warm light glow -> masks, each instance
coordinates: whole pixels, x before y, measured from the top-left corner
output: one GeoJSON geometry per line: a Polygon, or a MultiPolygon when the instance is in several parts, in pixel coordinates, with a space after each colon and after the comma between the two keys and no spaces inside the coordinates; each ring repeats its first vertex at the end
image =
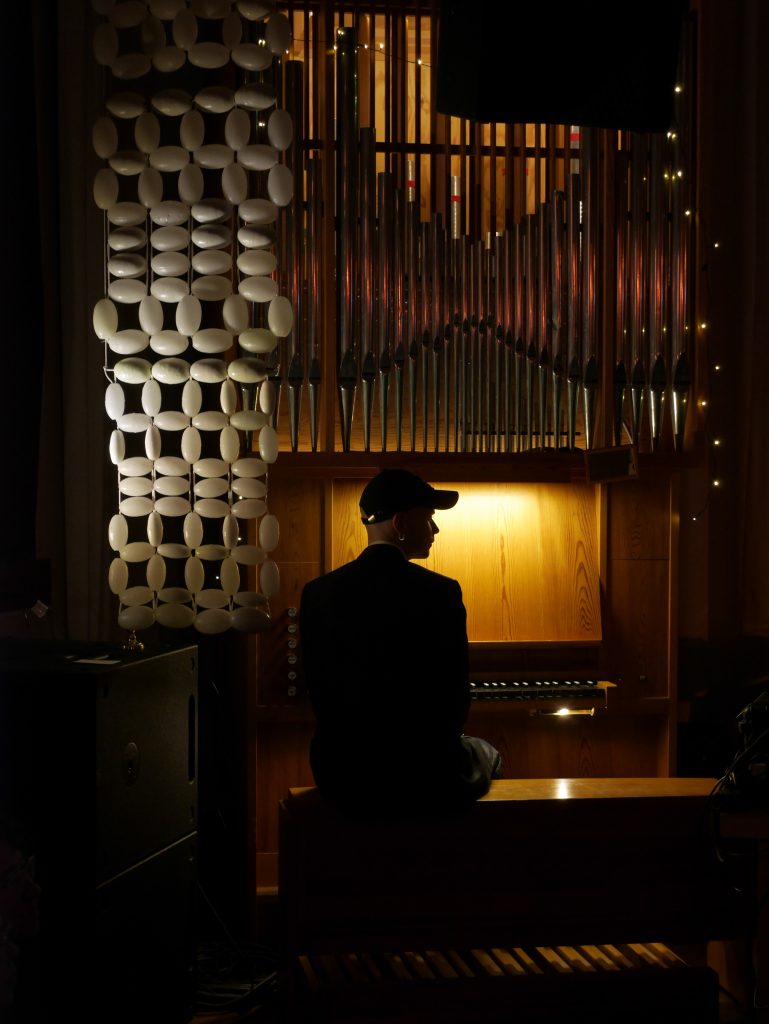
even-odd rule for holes
{"type": "Polygon", "coordinates": [[[719,372],[721,369],[721,365],[719,364],[715,364],[714,367],[714,371],[719,372]]]}
{"type": "Polygon", "coordinates": [[[719,248],[720,246],[720,242],[716,241],[715,243],[714,241],[714,248],[719,248]]]}
{"type": "MultiPolygon", "coordinates": [[[[510,641],[544,642],[556,638],[578,641],[601,640],[598,544],[594,486],[585,484],[483,483],[430,479],[433,486],[459,491],[459,501],[453,509],[436,512],[435,519],[439,532],[424,566],[458,580],[464,593],[473,596],[468,603],[468,634],[471,642],[510,641]],[[564,572],[576,574],[584,602],[573,602],[570,585],[564,585],[564,572]]],[[[356,514],[362,481],[334,482],[334,522],[350,524],[348,529],[334,531],[332,565],[341,565],[355,555],[365,543],[365,531],[356,514]]]]}
{"type": "Polygon", "coordinates": [[[557,710],[556,715],[561,716],[569,716],[571,712],[569,708],[563,707],[557,710]]]}
{"type": "Polygon", "coordinates": [[[681,93],[683,91],[683,87],[679,84],[674,87],[674,91],[677,93],[681,93]]]}
{"type": "Polygon", "coordinates": [[[571,795],[570,780],[564,779],[558,779],[556,782],[556,797],[559,799],[568,799],[571,795]]]}
{"type": "Polygon", "coordinates": [[[713,442],[714,446],[720,446],[721,442],[721,440],[719,439],[714,439],[713,442]]]}

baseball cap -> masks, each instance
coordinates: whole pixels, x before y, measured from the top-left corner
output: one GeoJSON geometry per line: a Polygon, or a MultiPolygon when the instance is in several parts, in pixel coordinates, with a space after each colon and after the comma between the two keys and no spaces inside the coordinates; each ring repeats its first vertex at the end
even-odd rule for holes
{"type": "Polygon", "coordinates": [[[382,471],[368,482],[363,491],[360,500],[361,518],[364,523],[376,523],[386,521],[398,512],[404,512],[416,507],[425,507],[435,509],[450,509],[457,503],[459,495],[456,490],[437,490],[418,476],[406,470],[389,469],[382,471]]]}

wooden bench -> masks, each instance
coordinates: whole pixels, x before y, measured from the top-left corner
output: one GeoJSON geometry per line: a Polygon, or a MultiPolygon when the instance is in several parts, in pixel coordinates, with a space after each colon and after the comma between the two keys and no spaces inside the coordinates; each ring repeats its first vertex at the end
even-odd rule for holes
{"type": "Polygon", "coordinates": [[[288,1020],[403,1021],[685,1020],[718,1021],[718,978],[710,968],[686,964],[669,946],[745,933],[744,910],[714,853],[707,800],[713,780],[673,779],[538,780],[495,781],[488,796],[461,813],[401,821],[349,821],[324,802],[315,789],[292,789],[280,807],[279,889],[283,932],[281,986],[288,1020]]]}

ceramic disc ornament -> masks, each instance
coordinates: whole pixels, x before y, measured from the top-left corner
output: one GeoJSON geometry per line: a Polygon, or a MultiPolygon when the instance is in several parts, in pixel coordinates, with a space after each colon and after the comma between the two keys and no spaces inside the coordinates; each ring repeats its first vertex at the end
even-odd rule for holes
{"type": "Polygon", "coordinates": [[[296,133],[290,113],[276,106],[284,91],[274,88],[291,42],[292,23],[273,0],[89,0],[100,21],[92,35],[92,61],[102,76],[103,110],[92,123],[91,140],[98,162],[91,184],[93,202],[103,224],[104,294],[93,305],[94,358],[106,376],[103,415],[110,426],[109,456],[115,468],[115,498],[106,538],[112,553],[109,580],[121,629],[194,628],[201,634],[266,631],[272,627],[268,599],[279,591],[277,565],[268,554],[278,545],[278,521],[268,510],[268,469],[278,456],[277,414],[282,379],[278,369],[286,347],[293,351],[293,294],[297,271],[281,249],[286,213],[305,177],[293,158],[296,133]]]}

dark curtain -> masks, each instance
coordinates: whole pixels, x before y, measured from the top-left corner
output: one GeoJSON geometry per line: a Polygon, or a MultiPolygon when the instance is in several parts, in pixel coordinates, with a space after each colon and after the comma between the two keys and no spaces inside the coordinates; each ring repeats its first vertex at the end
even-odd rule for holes
{"type": "Polygon", "coordinates": [[[0,418],[5,465],[2,507],[3,544],[0,560],[3,611],[28,608],[39,598],[51,608],[42,623],[26,617],[38,634],[79,639],[108,638],[118,609],[106,586],[109,551],[106,541],[108,487],[114,480],[107,455],[108,425],[104,411],[103,352],[91,328],[91,309],[103,291],[101,218],[91,199],[91,185],[97,165],[91,145],[91,126],[101,104],[101,77],[91,55],[92,12],[89,4],[34,0],[15,11],[13,29],[3,33],[4,219],[8,260],[1,278],[3,319],[0,418]]]}

